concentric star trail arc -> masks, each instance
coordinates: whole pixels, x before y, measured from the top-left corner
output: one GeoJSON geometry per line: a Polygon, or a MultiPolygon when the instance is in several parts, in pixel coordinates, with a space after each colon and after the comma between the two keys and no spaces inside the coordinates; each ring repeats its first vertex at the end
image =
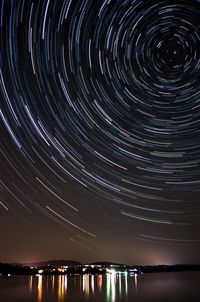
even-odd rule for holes
{"type": "Polygon", "coordinates": [[[82,240],[80,236],[94,235],[87,243],[87,248],[95,248],[96,244],[106,233],[101,226],[102,221],[111,225],[110,234],[119,228],[129,234],[135,245],[138,239],[153,239],[156,245],[161,238],[166,243],[198,244],[198,235],[189,240],[189,236],[199,227],[200,209],[199,205],[200,159],[200,47],[200,5],[199,1],[178,0],[174,1],[111,0],[97,1],[92,0],[78,1],[71,0],[57,1],[2,0],[0,6],[0,78],[1,164],[2,170],[0,207],[3,217],[8,217],[12,211],[37,220],[37,215],[52,217],[66,225],[70,245],[82,240]],[[77,229],[69,228],[69,223],[77,229]],[[159,224],[161,229],[154,229],[159,224]]]}

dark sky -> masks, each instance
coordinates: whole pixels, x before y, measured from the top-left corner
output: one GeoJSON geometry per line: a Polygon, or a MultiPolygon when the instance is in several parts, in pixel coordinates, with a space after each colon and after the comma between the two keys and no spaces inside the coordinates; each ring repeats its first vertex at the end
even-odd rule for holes
{"type": "Polygon", "coordinates": [[[0,262],[31,262],[50,259],[71,259],[85,262],[101,260],[125,262],[134,264],[183,263],[200,263],[200,68],[200,2],[193,0],[188,1],[78,0],[57,1],[53,0],[1,0],[0,5],[0,116],[1,120],[0,143],[0,262]]]}

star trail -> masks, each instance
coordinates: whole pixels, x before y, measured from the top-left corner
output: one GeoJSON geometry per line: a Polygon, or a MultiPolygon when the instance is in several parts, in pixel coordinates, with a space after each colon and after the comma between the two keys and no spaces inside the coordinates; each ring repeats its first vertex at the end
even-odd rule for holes
{"type": "Polygon", "coordinates": [[[2,260],[27,261],[53,257],[76,258],[81,261],[102,259],[134,263],[177,262],[199,262],[200,194],[200,2],[193,0],[158,1],[126,0],[92,0],[78,1],[70,0],[56,1],[2,0],[0,4],[0,117],[1,121],[0,144],[1,179],[0,184],[0,245],[2,260]],[[27,241],[32,241],[27,248],[27,241]]]}

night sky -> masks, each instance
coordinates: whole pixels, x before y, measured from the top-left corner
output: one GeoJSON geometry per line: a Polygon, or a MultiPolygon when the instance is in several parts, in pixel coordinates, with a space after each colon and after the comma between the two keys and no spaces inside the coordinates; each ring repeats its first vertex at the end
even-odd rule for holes
{"type": "Polygon", "coordinates": [[[0,120],[0,262],[32,262],[51,259],[70,259],[86,262],[103,260],[139,264],[151,264],[200,263],[200,64],[200,1],[194,0],[185,1],[92,0],[0,0],[0,120]]]}

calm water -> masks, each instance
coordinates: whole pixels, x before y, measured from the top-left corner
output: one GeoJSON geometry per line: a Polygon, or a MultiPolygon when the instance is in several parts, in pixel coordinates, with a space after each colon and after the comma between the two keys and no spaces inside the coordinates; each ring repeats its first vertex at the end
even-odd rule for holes
{"type": "Polygon", "coordinates": [[[200,302],[200,272],[186,272],[181,273],[144,274],[137,277],[130,277],[126,275],[113,275],[93,276],[89,275],[81,276],[31,276],[9,277],[0,277],[0,302],[60,302],[64,301],[69,302],[98,302],[102,301],[109,302],[139,302],[147,301],[150,302],[176,302],[180,301],[185,302],[200,302]]]}

